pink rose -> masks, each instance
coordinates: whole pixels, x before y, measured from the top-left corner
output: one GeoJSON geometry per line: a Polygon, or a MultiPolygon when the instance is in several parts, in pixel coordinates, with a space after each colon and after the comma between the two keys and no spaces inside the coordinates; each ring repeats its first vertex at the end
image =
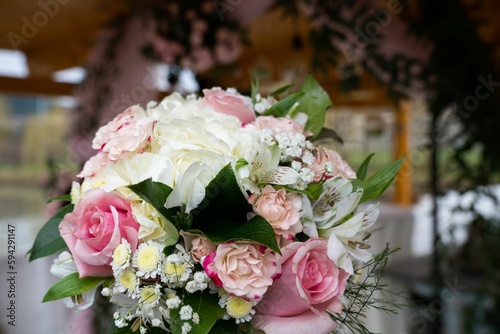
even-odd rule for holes
{"type": "Polygon", "coordinates": [[[313,134],[310,132],[304,132],[304,125],[298,122],[293,119],[286,117],[280,118],[276,118],[273,116],[258,116],[255,122],[256,127],[260,129],[271,129],[278,133],[282,132],[294,134],[298,133],[303,134],[307,137],[313,134]]]}
{"type": "Polygon", "coordinates": [[[220,89],[203,89],[204,96],[204,100],[208,106],[209,106],[217,112],[236,117],[244,124],[250,123],[254,121],[256,117],[250,100],[244,96],[235,93],[233,94],[220,89]]]}
{"type": "Polygon", "coordinates": [[[273,334],[306,333],[326,334],[335,329],[337,325],[329,316],[325,309],[338,313],[342,310],[342,305],[340,300],[345,290],[349,274],[339,268],[327,257],[327,240],[322,238],[314,238],[304,242],[295,242],[282,249],[282,276],[274,282],[262,299],[256,306],[256,313],[253,317],[254,327],[273,334]]]}
{"type": "Polygon", "coordinates": [[[216,245],[205,238],[198,235],[183,231],[180,231],[180,235],[183,237],[185,244],[185,249],[190,252],[193,259],[196,263],[200,262],[202,258],[212,253],[216,250],[216,245]]]}
{"type": "Polygon", "coordinates": [[[276,190],[272,186],[268,185],[262,189],[261,194],[251,194],[248,200],[253,206],[254,212],[268,220],[272,226],[276,234],[282,236],[286,239],[292,239],[298,233],[302,231],[302,226],[300,222],[300,211],[302,207],[302,201],[301,196],[295,193],[288,193],[283,189],[276,190]]]}
{"type": "Polygon", "coordinates": [[[223,287],[229,294],[245,298],[249,300],[257,299],[264,295],[268,288],[281,273],[280,256],[273,251],[259,244],[247,242],[228,242],[218,245],[216,251],[205,258],[203,262],[203,266],[206,272],[219,287],[223,287]]]}
{"type": "Polygon", "coordinates": [[[96,149],[107,154],[110,160],[118,160],[122,154],[128,152],[135,152],[145,148],[148,144],[152,134],[153,122],[147,116],[144,110],[139,106],[133,106],[118,115],[110,122],[98,130],[92,144],[92,148],[96,149]]]}
{"type": "Polygon", "coordinates": [[[137,247],[139,225],[133,218],[130,203],[121,197],[113,193],[107,193],[100,189],[94,189],[86,192],[76,206],[73,212],[67,214],[59,225],[60,234],[66,243],[72,254],[80,277],[93,276],[112,276],[111,264],[113,251],[120,244],[122,239],[126,239],[129,243],[133,253],[137,247]]]}
{"type": "Polygon", "coordinates": [[[315,159],[314,164],[310,166],[311,170],[315,172],[315,176],[314,181],[316,182],[320,180],[323,176],[328,179],[329,178],[337,176],[341,176],[347,179],[353,179],[357,177],[356,174],[348,164],[337,152],[326,148],[321,148],[323,149],[318,149],[315,153],[315,159]],[[325,166],[328,161],[332,164],[333,169],[332,173],[325,173],[325,166]]]}

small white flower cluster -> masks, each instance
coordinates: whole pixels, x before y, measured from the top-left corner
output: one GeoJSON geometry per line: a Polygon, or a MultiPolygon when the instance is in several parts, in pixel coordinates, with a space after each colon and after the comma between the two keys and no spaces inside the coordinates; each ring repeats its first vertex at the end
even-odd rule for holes
{"type": "Polygon", "coordinates": [[[311,152],[314,147],[312,143],[308,140],[306,138],[303,134],[299,133],[294,134],[285,132],[276,133],[274,137],[282,153],[280,160],[283,163],[290,163],[293,161],[301,160],[304,164],[311,165],[314,161],[314,157],[311,152]]]}
{"type": "MultiPolygon", "coordinates": [[[[103,288],[102,293],[106,297],[116,298],[125,295],[128,301],[127,305],[122,307],[114,316],[116,326],[120,328],[128,325],[132,319],[137,318],[142,325],[163,326],[163,319],[170,321],[170,312],[180,308],[179,317],[184,322],[182,326],[182,333],[188,333],[192,328],[192,324],[198,324],[200,320],[198,315],[190,305],[185,305],[173,289],[183,289],[189,293],[203,291],[209,287],[210,279],[204,271],[194,271],[194,262],[190,254],[179,244],[175,245],[176,251],[168,255],[164,254],[165,245],[149,240],[140,244],[136,251],[132,254],[130,245],[124,238],[121,244],[114,250],[112,266],[115,283],[109,288],[103,288]]],[[[147,328],[140,324],[140,333],[146,332],[147,328]]]]}
{"type": "Polygon", "coordinates": [[[168,255],[165,259],[163,263],[163,270],[161,274],[161,278],[162,282],[167,283],[171,289],[172,288],[184,287],[188,281],[192,278],[192,269],[194,266],[194,262],[190,254],[185,251],[183,247],[177,244],[176,247],[178,251],[175,253],[168,255]]]}
{"type": "Polygon", "coordinates": [[[296,133],[282,132],[276,133],[270,129],[263,129],[261,132],[261,143],[269,145],[277,145],[281,152],[280,162],[284,164],[289,164],[291,168],[298,172],[300,176],[299,180],[293,187],[297,189],[305,189],[309,183],[313,182],[315,174],[310,167],[314,164],[315,159],[313,153],[314,145],[301,133],[296,133]]]}
{"type": "Polygon", "coordinates": [[[137,288],[136,293],[131,296],[125,296],[121,294],[115,289],[103,288],[102,295],[111,297],[111,301],[121,306],[114,314],[114,320],[116,327],[121,328],[126,326],[134,319],[133,325],[140,329],[140,333],[146,333],[148,324],[154,327],[160,327],[164,328],[164,319],[168,320],[167,315],[160,311],[163,298],[162,287],[158,282],[153,284],[145,285],[137,288]]]}
{"type": "Polygon", "coordinates": [[[264,98],[259,94],[255,94],[255,101],[253,106],[255,111],[259,114],[261,114],[268,110],[270,107],[276,103],[276,100],[271,96],[264,98]]]}
{"type": "Polygon", "coordinates": [[[189,305],[183,305],[181,299],[176,295],[169,294],[167,297],[166,303],[167,309],[161,308],[162,313],[169,315],[171,310],[179,309],[178,314],[179,319],[183,322],[181,329],[183,334],[186,334],[190,332],[192,328],[190,321],[195,325],[199,324],[200,318],[198,313],[194,312],[193,308],[189,305]]]}

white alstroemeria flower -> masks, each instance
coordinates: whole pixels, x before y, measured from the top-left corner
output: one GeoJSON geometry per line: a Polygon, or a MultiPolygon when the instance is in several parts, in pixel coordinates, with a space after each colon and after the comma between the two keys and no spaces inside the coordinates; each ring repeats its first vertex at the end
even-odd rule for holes
{"type": "MultiPolygon", "coordinates": [[[[56,277],[63,278],[78,271],[71,254],[67,251],[63,251],[53,263],[50,269],[50,273],[56,277]]],[[[62,299],[65,306],[75,311],[85,310],[93,304],[95,294],[97,286],[82,294],[81,298],[79,303],[79,298],[73,298],[69,297],[62,299]]]]}
{"type": "Polygon", "coordinates": [[[313,219],[318,229],[329,229],[337,224],[348,215],[352,213],[357,206],[363,194],[361,188],[353,192],[353,187],[350,181],[341,177],[336,177],[328,180],[323,184],[323,192],[316,202],[314,203],[312,208],[313,214],[313,219]]]}
{"type": "Polygon", "coordinates": [[[177,206],[185,205],[185,212],[188,213],[199,205],[205,197],[205,188],[214,177],[212,170],[206,165],[198,163],[192,163],[180,178],[177,183],[172,192],[167,199],[165,205],[166,208],[179,207],[177,206]]]}
{"type": "Polygon", "coordinates": [[[308,237],[312,238],[319,237],[317,227],[313,219],[313,213],[311,201],[306,195],[302,195],[302,206],[300,212],[301,220],[303,227],[303,231],[308,237]]]}
{"type": "Polygon", "coordinates": [[[260,193],[260,189],[258,185],[264,183],[279,185],[291,185],[296,183],[300,178],[300,174],[291,167],[278,166],[279,164],[281,154],[279,148],[273,145],[265,148],[261,148],[253,161],[249,162],[249,164],[239,169],[238,173],[243,179],[242,183],[245,189],[250,191],[253,193],[260,193]]]}
{"type": "Polygon", "coordinates": [[[358,213],[344,222],[326,230],[320,230],[320,236],[329,237],[328,246],[328,256],[338,267],[343,269],[350,274],[354,274],[352,261],[357,260],[363,262],[370,260],[372,256],[370,252],[366,249],[368,246],[364,241],[370,235],[367,231],[375,222],[379,216],[378,204],[371,204],[365,210],[358,213]]]}

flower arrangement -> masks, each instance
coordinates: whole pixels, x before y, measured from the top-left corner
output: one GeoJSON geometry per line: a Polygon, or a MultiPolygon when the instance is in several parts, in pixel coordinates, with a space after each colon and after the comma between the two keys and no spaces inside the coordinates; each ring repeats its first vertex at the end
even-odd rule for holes
{"type": "Polygon", "coordinates": [[[252,96],[245,96],[232,89],[215,88],[203,90],[203,97],[172,94],[158,104],[150,103],[145,110],[138,106],[131,106],[97,131],[92,145],[99,152],[86,163],[79,175],[81,183],[73,183],[71,194],[55,200],[71,200],[40,231],[30,252],[31,260],[60,252],[50,271],[61,278],[45,295],[44,302],[61,299],[74,310],[91,306],[97,288],[116,305],[113,326],[125,333],[167,331],[175,333],[236,333],[238,328],[261,330],[266,333],[331,332],[338,326],[333,317],[343,311],[344,298],[359,268],[372,258],[368,250],[369,230],[378,217],[377,203],[359,207],[360,203],[375,199],[390,185],[401,165],[402,158],[366,179],[369,157],[355,173],[337,152],[317,146],[312,140],[322,131],[325,113],[332,102],[313,77],[308,77],[299,90],[278,101],[275,97],[284,90],[264,98],[257,93],[259,84],[253,83],[252,96]]]}

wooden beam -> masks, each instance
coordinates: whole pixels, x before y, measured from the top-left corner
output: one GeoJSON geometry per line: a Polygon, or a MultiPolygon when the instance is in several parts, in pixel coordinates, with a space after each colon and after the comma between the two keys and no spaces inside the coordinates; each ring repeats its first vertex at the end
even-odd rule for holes
{"type": "Polygon", "coordinates": [[[6,77],[0,77],[0,92],[5,93],[19,94],[40,95],[72,96],[75,85],[71,84],[54,82],[48,79],[34,78],[27,78],[23,79],[6,77]]]}
{"type": "Polygon", "coordinates": [[[411,205],[413,201],[412,173],[410,161],[410,141],[411,119],[411,104],[409,100],[403,99],[399,101],[396,107],[395,116],[396,114],[396,120],[395,124],[396,128],[395,149],[395,158],[399,159],[406,154],[406,158],[396,178],[395,187],[394,200],[397,204],[406,205],[411,205]]]}

